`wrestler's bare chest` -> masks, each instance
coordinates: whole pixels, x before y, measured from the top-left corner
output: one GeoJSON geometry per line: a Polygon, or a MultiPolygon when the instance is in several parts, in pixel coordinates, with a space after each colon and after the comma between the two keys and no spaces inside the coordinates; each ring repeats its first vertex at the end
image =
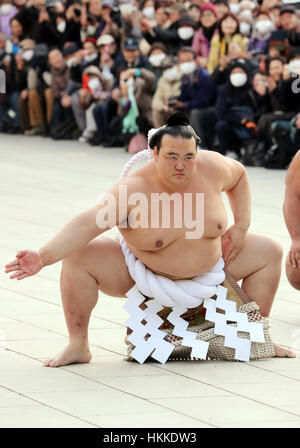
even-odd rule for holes
{"type": "Polygon", "coordinates": [[[217,185],[202,178],[201,182],[196,180],[185,190],[172,196],[168,195],[163,191],[143,191],[147,199],[141,207],[141,202],[131,208],[127,221],[120,226],[120,230],[133,254],[152,270],[173,277],[183,278],[192,277],[208,270],[219,260],[221,249],[221,235],[225,232],[227,225],[227,214],[222,199],[222,191],[217,185]]]}

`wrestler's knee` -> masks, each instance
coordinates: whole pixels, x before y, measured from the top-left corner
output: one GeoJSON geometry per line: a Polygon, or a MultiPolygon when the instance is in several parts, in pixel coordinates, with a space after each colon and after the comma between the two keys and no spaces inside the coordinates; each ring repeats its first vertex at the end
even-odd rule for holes
{"type": "Polygon", "coordinates": [[[289,282],[292,287],[298,290],[300,290],[300,269],[298,268],[293,268],[286,260],[286,275],[289,282]]]}
{"type": "Polygon", "coordinates": [[[264,246],[266,256],[267,256],[269,262],[279,264],[281,265],[283,256],[283,249],[279,242],[273,238],[266,235],[265,240],[265,248],[264,246]]]}
{"type": "Polygon", "coordinates": [[[92,241],[85,246],[77,250],[76,250],[67,257],[62,260],[62,265],[63,267],[70,266],[77,266],[82,265],[89,255],[94,248],[96,242],[92,241]]]}

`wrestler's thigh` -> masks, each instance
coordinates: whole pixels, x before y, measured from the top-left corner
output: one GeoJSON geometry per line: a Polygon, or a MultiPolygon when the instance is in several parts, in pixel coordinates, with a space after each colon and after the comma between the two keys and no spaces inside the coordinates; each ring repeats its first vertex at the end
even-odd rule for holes
{"type": "Polygon", "coordinates": [[[265,267],[271,263],[281,263],[282,257],[282,249],[279,243],[274,239],[266,235],[252,233],[248,232],[246,236],[245,243],[242,249],[235,260],[231,264],[227,266],[228,269],[236,281],[243,279],[265,267]]]}
{"type": "Polygon", "coordinates": [[[68,258],[73,263],[75,263],[77,268],[84,269],[98,282],[98,289],[108,295],[118,297],[125,297],[125,293],[135,284],[129,274],[122,250],[118,242],[110,238],[101,236],[91,241],[84,247],[74,253],[68,258]]]}

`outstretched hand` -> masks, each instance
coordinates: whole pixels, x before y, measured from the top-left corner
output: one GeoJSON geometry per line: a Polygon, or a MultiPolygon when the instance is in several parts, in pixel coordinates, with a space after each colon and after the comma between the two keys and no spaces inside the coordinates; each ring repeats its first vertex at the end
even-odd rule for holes
{"type": "Polygon", "coordinates": [[[44,264],[40,254],[37,252],[29,250],[21,250],[16,255],[16,259],[9,263],[5,267],[5,273],[16,271],[13,275],[10,276],[11,279],[17,278],[17,281],[27,277],[34,275],[41,270],[44,266],[44,264]]]}
{"type": "Polygon", "coordinates": [[[222,255],[224,260],[227,265],[234,261],[240,252],[244,244],[246,235],[246,231],[235,225],[232,225],[222,236],[222,255]]]}

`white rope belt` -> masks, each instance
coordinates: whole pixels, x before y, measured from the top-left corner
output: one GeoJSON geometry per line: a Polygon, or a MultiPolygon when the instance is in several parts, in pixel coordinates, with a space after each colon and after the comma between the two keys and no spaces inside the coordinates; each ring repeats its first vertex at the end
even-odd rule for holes
{"type": "MultiPolygon", "coordinates": [[[[165,363],[173,350],[175,346],[165,340],[166,333],[158,329],[164,321],[156,314],[165,307],[173,307],[172,311],[168,316],[168,321],[174,325],[173,334],[182,338],[182,345],[192,347],[191,356],[202,359],[206,359],[209,343],[197,339],[197,334],[187,330],[188,322],[180,317],[189,308],[195,308],[204,303],[206,310],[206,319],[215,323],[214,333],[225,337],[224,346],[235,348],[235,359],[244,361],[248,361],[250,356],[251,342],[265,342],[262,324],[248,322],[247,314],[236,311],[236,303],[226,299],[227,289],[220,285],[225,280],[224,263],[222,256],[214,267],[207,273],[197,276],[190,280],[172,280],[161,275],[155,274],[144,265],[141,261],[137,259],[127,246],[124,238],[120,234],[120,243],[130,275],[135,282],[135,286],[126,293],[128,300],[124,307],[130,315],[126,325],[133,331],[127,338],[135,347],[131,354],[133,358],[142,363],[150,356],[160,362],[165,363]],[[238,338],[237,331],[247,331],[250,335],[250,339],[238,338]],[[145,296],[154,299],[146,302],[146,309],[142,310],[140,306],[145,300],[145,296]],[[228,326],[227,321],[238,322],[236,327],[228,326]],[[216,308],[224,310],[224,314],[218,313],[216,308]],[[216,300],[210,298],[217,295],[216,300]],[[142,324],[143,320],[147,324],[142,324]]],[[[153,151],[150,149],[141,151],[131,158],[122,170],[120,179],[126,177],[130,170],[137,161],[146,157],[153,158],[153,151]]]]}

